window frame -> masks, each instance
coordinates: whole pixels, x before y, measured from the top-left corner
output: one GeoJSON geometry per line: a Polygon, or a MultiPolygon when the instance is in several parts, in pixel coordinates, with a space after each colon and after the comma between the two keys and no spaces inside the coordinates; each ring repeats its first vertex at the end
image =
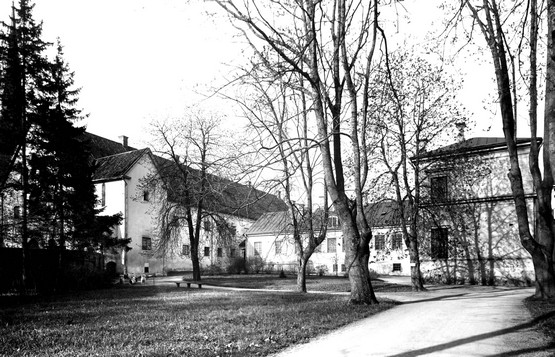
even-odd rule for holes
{"type": "Polygon", "coordinates": [[[436,260],[447,260],[449,256],[448,252],[448,248],[449,234],[448,228],[444,227],[437,227],[431,229],[430,244],[430,255],[431,259],[436,260]]]}
{"type": "Polygon", "coordinates": [[[432,203],[440,203],[448,201],[449,194],[448,187],[448,176],[443,174],[444,175],[437,175],[430,177],[430,199],[432,203]]]}
{"type": "Polygon", "coordinates": [[[282,247],[283,241],[281,240],[276,240],[275,243],[275,255],[281,255],[282,253],[282,247]]]}
{"type": "Polygon", "coordinates": [[[391,244],[392,250],[399,250],[403,249],[403,237],[401,232],[395,232],[397,233],[393,233],[391,237],[391,244]]]}
{"type": "Polygon", "coordinates": [[[261,256],[262,244],[262,242],[258,241],[260,242],[253,242],[254,257],[255,256],[261,256]]]}
{"type": "Polygon", "coordinates": [[[328,254],[329,253],[337,253],[337,239],[334,237],[330,237],[328,238],[327,239],[327,246],[326,246],[328,254]],[[330,249],[331,248],[333,249],[330,249]]]}
{"type": "Polygon", "coordinates": [[[377,251],[381,251],[385,250],[386,244],[385,234],[376,234],[374,238],[374,249],[377,251]],[[380,239],[380,242],[377,240],[380,239]]]}
{"type": "Polygon", "coordinates": [[[186,256],[190,256],[190,245],[187,244],[183,244],[182,247],[182,255],[186,256]]]}
{"type": "Polygon", "coordinates": [[[143,251],[148,251],[152,250],[152,239],[151,237],[143,236],[142,239],[142,243],[141,247],[143,251]]]}
{"type": "Polygon", "coordinates": [[[204,250],[204,257],[210,257],[210,247],[206,247],[205,245],[204,250]]]}

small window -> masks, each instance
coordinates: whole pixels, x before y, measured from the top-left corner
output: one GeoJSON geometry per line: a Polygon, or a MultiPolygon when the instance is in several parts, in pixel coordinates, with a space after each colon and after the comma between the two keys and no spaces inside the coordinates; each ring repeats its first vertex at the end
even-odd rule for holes
{"type": "Polygon", "coordinates": [[[327,252],[330,253],[336,253],[337,249],[336,238],[328,238],[327,243],[327,252]]]}
{"type": "Polygon", "coordinates": [[[144,273],[149,273],[149,263],[145,263],[144,266],[144,273]]]}
{"type": "Polygon", "coordinates": [[[142,250],[151,250],[152,248],[152,239],[148,237],[142,237],[142,250]]]}
{"type": "Polygon", "coordinates": [[[14,209],[14,218],[16,219],[20,219],[21,217],[21,206],[15,206],[14,209]]]}
{"type": "Polygon", "coordinates": [[[219,247],[217,249],[217,257],[223,257],[223,249],[219,247]]]}
{"type": "Polygon", "coordinates": [[[282,241],[275,241],[275,254],[278,255],[282,253],[282,241]]]}
{"type": "Polygon", "coordinates": [[[230,257],[236,257],[236,250],[235,248],[231,248],[230,251],[230,257]]]}
{"type": "Polygon", "coordinates": [[[204,220],[203,223],[203,227],[205,231],[211,231],[212,228],[211,221],[207,220],[204,220]]]}
{"type": "Polygon", "coordinates": [[[385,235],[381,234],[379,234],[375,236],[375,250],[384,250],[385,248],[385,235]]]}
{"type": "Polygon", "coordinates": [[[337,268],[338,270],[338,265],[337,264],[333,264],[333,272],[337,272],[338,271],[337,268]]]}
{"type": "Polygon", "coordinates": [[[341,264],[341,272],[346,272],[346,268],[345,264],[341,264]]]}
{"type": "Polygon", "coordinates": [[[391,271],[396,272],[401,272],[401,263],[393,263],[393,270],[391,271]]]}
{"type": "Polygon", "coordinates": [[[402,238],[402,234],[400,233],[394,233],[392,237],[392,249],[395,250],[402,249],[403,247],[402,238]]]}
{"type": "Polygon", "coordinates": [[[431,231],[431,250],[430,255],[432,259],[437,259],[446,260],[448,257],[448,228],[433,228],[431,231]]]}
{"type": "Polygon", "coordinates": [[[101,190],[101,206],[106,206],[106,187],[105,183],[102,183],[101,190]]]}
{"type": "Polygon", "coordinates": [[[182,248],[182,254],[185,256],[189,256],[190,254],[190,246],[188,245],[183,245],[182,248]]]}
{"type": "Polygon", "coordinates": [[[448,195],[447,180],[447,176],[438,176],[430,178],[431,196],[431,201],[435,203],[439,203],[447,201],[448,195]]]}
{"type": "Polygon", "coordinates": [[[338,217],[334,216],[332,216],[328,218],[328,226],[329,228],[338,227],[339,225],[339,221],[338,217]]]}
{"type": "Polygon", "coordinates": [[[261,254],[261,242],[254,242],[254,255],[256,256],[260,256],[261,254]]]}
{"type": "Polygon", "coordinates": [[[147,190],[143,190],[143,201],[146,202],[150,201],[150,192],[147,190]]]}
{"type": "Polygon", "coordinates": [[[210,256],[210,247],[204,247],[204,256],[206,257],[210,256]]]}

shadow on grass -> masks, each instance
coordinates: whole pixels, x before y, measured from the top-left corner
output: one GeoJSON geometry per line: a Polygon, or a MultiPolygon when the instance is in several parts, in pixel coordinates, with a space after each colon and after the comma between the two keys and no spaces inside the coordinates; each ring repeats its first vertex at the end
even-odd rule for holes
{"type": "MultiPolygon", "coordinates": [[[[528,322],[511,327],[487,333],[477,335],[433,346],[389,356],[390,357],[415,357],[445,350],[462,345],[495,337],[507,334],[534,327],[543,321],[544,321],[555,316],[555,311],[539,316],[528,322]]],[[[546,345],[538,348],[529,348],[497,355],[495,356],[516,356],[526,352],[543,351],[549,348],[555,347],[555,344],[551,343],[547,343],[546,345]]]]}

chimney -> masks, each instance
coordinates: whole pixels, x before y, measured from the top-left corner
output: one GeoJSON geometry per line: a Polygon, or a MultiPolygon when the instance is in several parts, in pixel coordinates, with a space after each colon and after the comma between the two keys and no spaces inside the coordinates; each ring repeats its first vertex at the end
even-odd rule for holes
{"type": "Polygon", "coordinates": [[[466,123],[461,121],[456,123],[455,124],[459,132],[458,133],[457,138],[457,142],[463,142],[465,139],[465,135],[466,123]]]}
{"type": "Polygon", "coordinates": [[[128,147],[128,137],[124,135],[122,135],[118,137],[120,140],[123,146],[126,148],[128,147]]]}

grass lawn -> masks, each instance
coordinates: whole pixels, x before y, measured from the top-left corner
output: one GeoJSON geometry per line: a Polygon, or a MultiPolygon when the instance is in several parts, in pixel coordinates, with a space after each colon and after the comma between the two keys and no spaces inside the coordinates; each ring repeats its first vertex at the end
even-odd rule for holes
{"type": "Polygon", "coordinates": [[[263,356],[349,323],[392,307],[393,302],[383,301],[377,306],[355,306],[347,304],[348,296],[323,294],[301,294],[285,292],[271,292],[233,291],[210,289],[189,289],[166,285],[125,285],[103,290],[83,292],[62,296],[17,298],[0,297],[0,356],[234,356],[263,356]]]}
{"type": "Polygon", "coordinates": [[[526,306],[533,317],[538,319],[539,321],[536,327],[545,333],[545,335],[551,338],[551,342],[555,345],[555,301],[541,301],[530,298],[524,300],[525,307],[526,306]]]}
{"type": "MultiPolygon", "coordinates": [[[[220,286],[246,288],[264,289],[285,290],[296,290],[296,274],[288,274],[286,278],[281,278],[277,275],[261,274],[253,274],[251,275],[235,275],[207,276],[202,278],[204,284],[220,286]]],[[[307,291],[346,292],[350,292],[350,284],[348,278],[344,277],[322,276],[307,276],[307,291]]],[[[410,292],[412,286],[387,283],[378,279],[371,281],[375,292],[380,292],[384,291],[391,292],[410,292]]],[[[185,279],[190,279],[191,277],[185,275],[185,279]]]]}

